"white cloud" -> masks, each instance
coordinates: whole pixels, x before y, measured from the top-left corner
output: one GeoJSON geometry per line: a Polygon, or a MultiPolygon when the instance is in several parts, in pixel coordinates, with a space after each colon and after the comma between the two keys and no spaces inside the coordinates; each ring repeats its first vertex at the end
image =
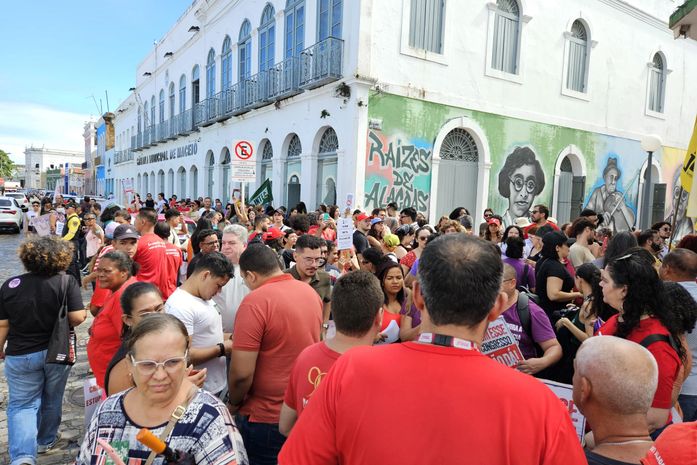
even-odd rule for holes
{"type": "Polygon", "coordinates": [[[10,153],[10,157],[17,163],[24,163],[24,151],[26,146],[44,147],[55,149],[70,150],[84,152],[84,123],[93,118],[89,115],[74,113],[32,103],[10,102],[0,101],[0,149],[10,153]]]}

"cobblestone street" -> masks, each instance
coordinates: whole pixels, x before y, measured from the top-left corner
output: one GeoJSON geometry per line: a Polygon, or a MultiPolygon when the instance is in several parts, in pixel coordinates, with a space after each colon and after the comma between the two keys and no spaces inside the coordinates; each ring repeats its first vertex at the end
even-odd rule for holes
{"type": "MultiPolygon", "coordinates": [[[[88,336],[88,329],[93,321],[90,315],[87,320],[77,328],[78,346],[78,361],[72,368],[63,401],[63,410],[62,425],[59,430],[62,434],[62,438],[57,449],[38,456],[38,465],[46,465],[71,464],[76,456],[85,431],[84,423],[83,380],[91,374],[87,360],[86,351],[88,336]]],[[[0,232],[0,259],[4,265],[0,269],[0,284],[13,275],[21,274],[24,270],[17,255],[17,249],[24,236],[0,232]]],[[[0,361],[0,464],[9,464],[7,415],[8,389],[4,374],[4,361],[0,361]]],[[[87,303],[92,291],[83,291],[83,301],[87,303]]]]}

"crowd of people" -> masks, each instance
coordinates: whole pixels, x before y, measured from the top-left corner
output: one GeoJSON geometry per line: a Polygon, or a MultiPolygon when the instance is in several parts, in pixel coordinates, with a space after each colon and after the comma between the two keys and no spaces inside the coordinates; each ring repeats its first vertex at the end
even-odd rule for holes
{"type": "Polygon", "coordinates": [[[60,446],[61,404],[70,366],[45,363],[46,352],[60,308],[66,307],[73,328],[92,315],[87,354],[89,365],[104,398],[91,418],[75,464],[103,464],[114,450],[124,464],[166,463],[136,438],[142,426],[198,464],[296,464],[381,463],[612,464],[679,464],[697,462],[697,370],[691,361],[697,353],[697,234],[671,240],[671,223],[661,221],[648,230],[613,233],[593,210],[585,210],[573,222],[558,225],[545,205],[534,205],[527,216],[516,218],[487,209],[479,226],[463,206],[431,225],[420,211],[392,203],[367,212],[322,205],[309,213],[302,203],[292,209],[250,206],[238,200],[225,206],[217,199],[181,200],[148,194],[143,202],[138,195],[127,208],[55,199],[36,202],[36,215],[51,214],[50,235],[28,234],[18,252],[27,272],[7,280],[0,289],[0,341],[10,393],[8,408],[10,464],[36,464],[36,456],[60,446]],[[488,324],[503,317],[523,357],[512,369],[480,352],[488,324]],[[580,439],[565,405],[540,379],[573,385],[573,402],[588,420],[580,439]],[[353,222],[352,247],[338,250],[339,218],[353,222]],[[84,306],[79,287],[92,291],[90,302],[84,306]],[[407,439],[409,447],[391,447],[407,439]]]}

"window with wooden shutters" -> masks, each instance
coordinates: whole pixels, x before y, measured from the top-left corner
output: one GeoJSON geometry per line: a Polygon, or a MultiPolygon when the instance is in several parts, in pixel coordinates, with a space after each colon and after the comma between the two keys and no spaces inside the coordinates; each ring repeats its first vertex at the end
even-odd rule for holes
{"type": "Polygon", "coordinates": [[[569,43],[566,84],[567,89],[577,92],[585,93],[587,90],[587,71],[589,46],[588,34],[587,29],[581,21],[577,20],[573,24],[568,39],[569,43]]]}
{"type": "Polygon", "coordinates": [[[410,47],[429,51],[440,54],[443,54],[443,37],[445,14],[445,0],[411,0],[411,5],[409,31],[409,43],[410,47]]]}

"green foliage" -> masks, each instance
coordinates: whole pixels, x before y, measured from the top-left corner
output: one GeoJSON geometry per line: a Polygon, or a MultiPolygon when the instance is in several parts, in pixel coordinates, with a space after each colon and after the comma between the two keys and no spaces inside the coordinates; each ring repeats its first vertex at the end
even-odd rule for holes
{"type": "Polygon", "coordinates": [[[0,149],[0,177],[7,178],[12,176],[15,172],[15,165],[6,152],[0,149]]]}

